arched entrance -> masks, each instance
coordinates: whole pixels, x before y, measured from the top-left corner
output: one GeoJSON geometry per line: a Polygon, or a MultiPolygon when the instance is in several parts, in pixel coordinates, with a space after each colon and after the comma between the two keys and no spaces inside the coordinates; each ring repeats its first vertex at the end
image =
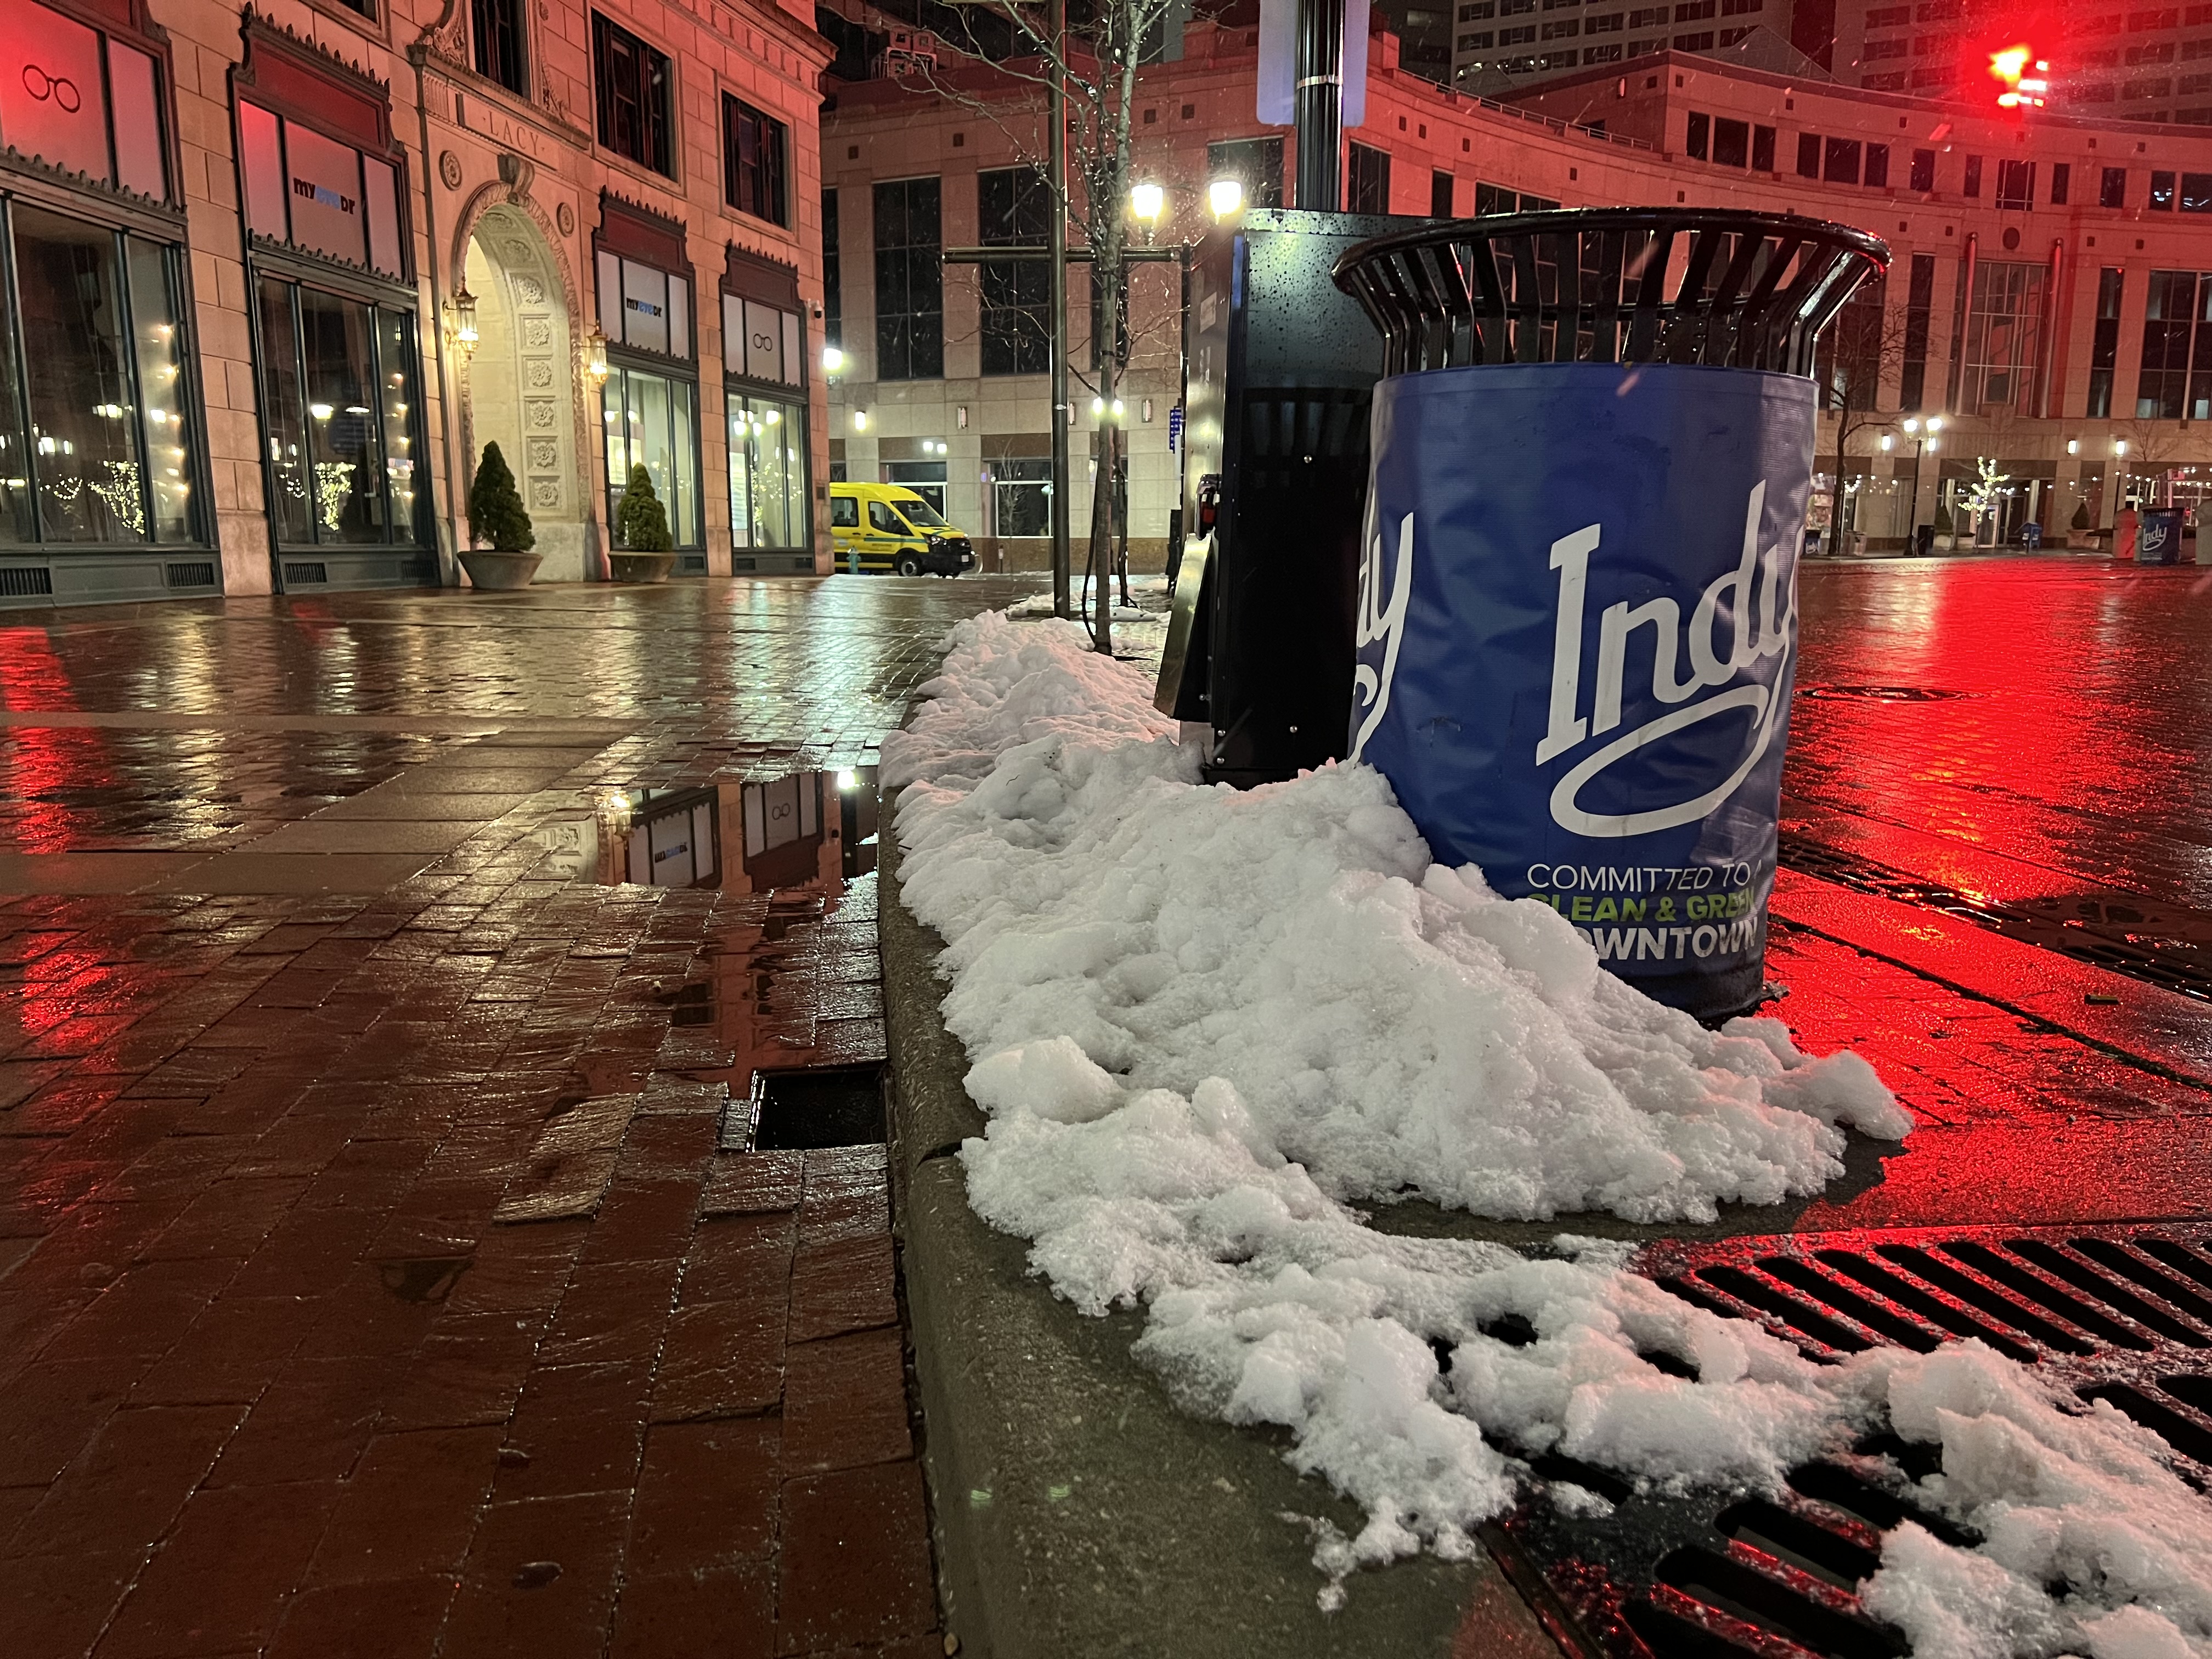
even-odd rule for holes
{"type": "Polygon", "coordinates": [[[533,521],[541,581],[580,581],[586,577],[586,494],[577,463],[573,413],[574,364],[567,301],[554,259],[537,226],[524,210],[503,203],[488,210],[475,227],[467,250],[465,276],[477,302],[478,343],[466,370],[470,477],[486,442],[496,441],[509,464],[533,521]]]}

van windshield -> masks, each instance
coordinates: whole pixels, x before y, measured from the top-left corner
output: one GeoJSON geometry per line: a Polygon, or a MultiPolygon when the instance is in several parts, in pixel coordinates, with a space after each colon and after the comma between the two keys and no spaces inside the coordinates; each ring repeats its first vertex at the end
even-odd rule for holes
{"type": "Polygon", "coordinates": [[[896,501],[896,508],[913,526],[921,528],[942,527],[947,521],[924,499],[916,497],[909,499],[902,498],[896,501]]]}

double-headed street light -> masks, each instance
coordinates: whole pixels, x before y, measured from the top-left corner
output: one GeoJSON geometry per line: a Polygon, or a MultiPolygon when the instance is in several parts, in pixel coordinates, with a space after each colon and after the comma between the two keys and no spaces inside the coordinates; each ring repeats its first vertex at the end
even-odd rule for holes
{"type": "MultiPolygon", "coordinates": [[[[1929,417],[1923,422],[1919,416],[1907,416],[1899,423],[1905,433],[1916,438],[1910,509],[1908,515],[1908,537],[1917,536],[1917,497],[1921,462],[1923,453],[1934,453],[1940,447],[1937,436],[1944,425],[1941,416],[1929,417]]],[[[1885,435],[1882,448],[1889,449],[1889,439],[1885,435]]]]}
{"type": "Polygon", "coordinates": [[[1234,177],[1224,177],[1212,181],[1208,186],[1207,198],[1209,208],[1217,221],[1231,217],[1242,211],[1245,202],[1244,186],[1241,179],[1234,177]]]}

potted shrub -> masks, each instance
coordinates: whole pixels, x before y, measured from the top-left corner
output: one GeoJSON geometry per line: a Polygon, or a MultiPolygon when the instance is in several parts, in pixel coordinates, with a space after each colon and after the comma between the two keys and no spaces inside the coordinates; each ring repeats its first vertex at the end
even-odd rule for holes
{"type": "Polygon", "coordinates": [[[467,506],[471,544],[459,554],[460,561],[475,587],[495,590],[523,588],[532,582],[544,556],[534,551],[534,530],[511,472],[496,442],[488,442],[469,489],[467,506]]]}
{"type": "Polygon", "coordinates": [[[645,465],[634,464],[622,497],[616,524],[617,549],[610,554],[611,574],[616,581],[656,582],[666,580],[673,568],[676,557],[665,511],[658,497],[645,465]]]}

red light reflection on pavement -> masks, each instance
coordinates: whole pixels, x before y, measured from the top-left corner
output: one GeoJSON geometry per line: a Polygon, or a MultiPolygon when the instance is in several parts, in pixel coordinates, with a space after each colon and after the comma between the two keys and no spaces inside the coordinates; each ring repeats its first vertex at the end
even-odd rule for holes
{"type": "MultiPolygon", "coordinates": [[[[0,766],[0,792],[22,804],[16,828],[16,852],[50,853],[72,850],[77,840],[70,810],[52,799],[64,793],[113,783],[105,736],[99,729],[16,726],[9,730],[0,766]]],[[[0,628],[0,708],[16,713],[75,711],[78,704],[67,668],[42,630],[28,628],[0,628]]]]}

